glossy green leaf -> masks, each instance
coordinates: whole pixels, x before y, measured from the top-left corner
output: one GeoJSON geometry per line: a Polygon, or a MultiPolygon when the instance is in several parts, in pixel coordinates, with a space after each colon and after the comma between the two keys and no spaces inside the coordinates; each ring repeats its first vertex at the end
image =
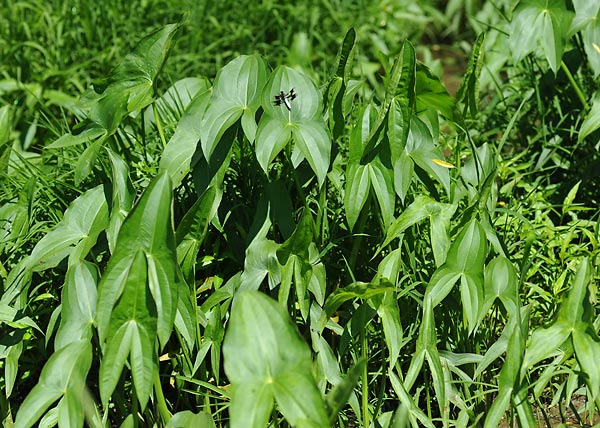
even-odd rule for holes
{"type": "MultiPolygon", "coordinates": [[[[600,96],[595,98],[592,105],[590,110],[587,114],[579,130],[578,141],[580,142],[588,136],[599,129],[600,129],[600,96]]],[[[600,53],[596,54],[600,57],[600,53]]]]}
{"type": "Polygon", "coordinates": [[[389,355],[388,359],[389,363],[389,368],[392,369],[395,365],[399,356],[403,339],[403,331],[401,323],[399,307],[397,302],[396,293],[390,292],[386,292],[383,296],[382,302],[377,308],[377,312],[382,322],[386,344],[388,349],[389,355]]]}
{"type": "Polygon", "coordinates": [[[366,165],[360,165],[351,165],[347,173],[346,187],[344,191],[344,206],[347,220],[351,230],[353,229],[362,209],[366,202],[370,189],[370,180],[369,167],[366,165]]]}
{"type": "Polygon", "coordinates": [[[82,99],[82,103],[90,105],[88,119],[81,125],[82,131],[77,131],[80,136],[70,134],[58,140],[46,148],[56,148],[81,143],[98,138],[102,140],[114,133],[124,118],[130,113],[143,108],[152,102],[155,80],[164,62],[169,51],[172,38],[179,25],[171,24],[161,28],[144,38],[136,47],[114,70],[110,76],[96,84],[93,91],[89,91],[82,99]]]}
{"type": "Polygon", "coordinates": [[[591,400],[596,400],[600,395],[600,373],[598,370],[598,355],[600,355],[600,340],[593,326],[588,323],[582,323],[575,326],[572,332],[573,347],[578,361],[582,370],[585,374],[584,378],[588,385],[591,393],[591,400]]]}
{"type": "Polygon", "coordinates": [[[367,165],[370,179],[370,183],[373,189],[378,202],[384,227],[386,227],[392,222],[395,206],[395,193],[393,183],[393,171],[384,166],[378,157],[367,165]]]}
{"type": "Polygon", "coordinates": [[[317,177],[320,186],[323,182],[329,166],[330,159],[331,141],[324,121],[321,116],[322,103],[320,94],[313,81],[299,71],[283,66],[276,68],[271,77],[265,86],[261,99],[265,115],[261,117],[256,135],[256,150],[257,158],[263,170],[267,172],[270,163],[289,143],[293,134],[295,145],[293,155],[301,159],[292,160],[295,166],[302,159],[306,159],[317,177]],[[296,94],[296,98],[290,101],[290,111],[282,102],[279,106],[274,103],[275,98],[282,91],[288,93],[293,88],[296,94]]]}
{"type": "Polygon", "coordinates": [[[316,426],[327,426],[328,422],[323,401],[312,375],[310,350],[299,336],[286,311],[278,304],[259,292],[247,291],[238,294],[234,302],[223,348],[225,371],[233,386],[234,391],[231,403],[231,428],[244,427],[263,427],[271,410],[273,396],[287,421],[294,426],[303,421],[308,421],[316,426]]]}
{"type": "MultiPolygon", "coordinates": [[[[75,398],[81,394],[81,390],[85,387],[85,380],[92,361],[92,348],[90,343],[86,340],[72,342],[53,353],[44,366],[38,382],[23,401],[17,413],[14,426],[18,428],[27,428],[33,426],[53,403],[62,397],[64,401],[66,395],[75,394],[75,398]]],[[[70,405],[63,411],[81,411],[82,407],[81,401],[70,401],[70,405]]]]}
{"type": "Polygon", "coordinates": [[[166,426],[166,428],[217,428],[210,413],[206,412],[194,413],[188,410],[185,411],[181,411],[173,415],[173,416],[169,421],[166,426]]]}
{"type": "MultiPolygon", "coordinates": [[[[128,355],[130,363],[136,394],[142,408],[144,408],[150,396],[152,389],[153,378],[158,369],[158,357],[156,353],[157,319],[157,308],[153,301],[148,284],[148,266],[143,251],[137,251],[126,269],[122,274],[124,277],[117,285],[121,287],[122,293],[116,305],[109,314],[110,318],[110,324],[106,330],[99,328],[100,338],[106,341],[104,352],[100,367],[100,393],[103,404],[106,406],[112,393],[116,387],[128,355]]],[[[105,285],[106,274],[102,279],[101,284],[98,308],[98,315],[108,312],[102,304],[104,300],[102,295],[105,285]]],[[[112,272],[117,269],[113,264],[112,272]]]]}
{"type": "Polygon", "coordinates": [[[261,120],[256,134],[256,154],[258,162],[265,173],[268,173],[270,163],[274,160],[277,155],[284,149],[291,139],[292,131],[292,124],[284,119],[278,118],[272,118],[269,120],[261,120]]]}
{"type": "MultiPolygon", "coordinates": [[[[243,55],[230,62],[220,70],[216,77],[212,96],[207,109],[201,121],[199,130],[203,153],[206,159],[210,160],[215,149],[224,132],[240,119],[246,110],[256,113],[260,104],[261,96],[267,77],[267,71],[266,64],[262,58],[256,55],[247,56],[243,55]]],[[[242,123],[246,136],[250,141],[254,140],[255,125],[250,126],[247,118],[242,123]]]]}
{"type": "MultiPolygon", "coordinates": [[[[367,163],[369,158],[373,157],[381,141],[381,135],[386,123],[390,107],[395,98],[399,87],[406,86],[406,82],[401,83],[402,74],[405,69],[404,56],[398,56],[395,60],[390,72],[389,77],[386,83],[386,88],[385,97],[383,104],[379,110],[377,118],[370,130],[361,159],[361,163],[367,163]]],[[[402,48],[403,55],[407,50],[412,50],[412,46],[409,41],[404,41],[402,48]]],[[[403,78],[409,80],[412,78],[405,74],[403,78]]]]}
{"type": "Polygon", "coordinates": [[[357,298],[364,299],[368,299],[379,294],[394,290],[393,284],[383,281],[377,284],[360,282],[356,282],[345,287],[339,288],[329,295],[326,300],[324,308],[328,316],[331,316],[337,309],[340,305],[349,300],[357,298]]]}
{"type": "Polygon", "coordinates": [[[562,58],[569,29],[573,16],[573,12],[567,10],[565,0],[521,0],[515,11],[511,25],[510,40],[514,61],[518,62],[530,53],[537,51],[541,45],[545,57],[553,71],[557,72],[562,58]]]}
{"type": "Polygon", "coordinates": [[[411,415],[418,420],[424,426],[428,428],[435,428],[435,426],[431,420],[419,407],[414,401],[406,389],[403,383],[393,371],[389,371],[389,377],[392,387],[398,398],[403,404],[411,415]]]}
{"type": "Polygon", "coordinates": [[[485,300],[480,317],[482,319],[495,301],[496,299],[500,299],[508,314],[516,314],[519,307],[518,288],[518,282],[517,273],[515,268],[508,258],[501,256],[497,256],[486,266],[484,274],[484,288],[485,300]]]}
{"type": "Polygon", "coordinates": [[[83,261],[79,264],[69,266],[62,292],[61,305],[61,322],[56,335],[54,344],[55,349],[59,349],[67,345],[72,342],[80,340],[90,340],[92,336],[92,327],[95,319],[96,309],[98,274],[96,266],[89,262],[83,261]]]}
{"type": "Polygon", "coordinates": [[[172,227],[171,212],[171,185],[167,174],[162,174],[155,178],[127,217],[120,231],[115,251],[111,259],[99,285],[98,308],[97,320],[101,343],[105,340],[109,322],[112,317],[111,310],[121,295],[128,281],[127,277],[130,266],[140,251],[144,254],[146,269],[144,286],[149,289],[158,311],[158,334],[161,344],[165,344],[171,333],[177,302],[177,284],[183,280],[177,263],[174,234],[172,227]]]}
{"type": "Polygon", "coordinates": [[[97,186],[75,199],[66,211],[62,220],[38,242],[27,261],[28,267],[34,271],[41,271],[55,266],[68,255],[70,263],[75,263],[84,258],[96,242],[98,235],[106,228],[108,221],[108,209],[102,186],[97,186]]]}
{"type": "Polygon", "coordinates": [[[309,245],[313,239],[313,230],[314,226],[311,213],[308,209],[304,209],[299,223],[290,238],[281,245],[277,251],[277,257],[281,265],[285,265],[287,262],[290,255],[297,255],[306,258],[308,257],[309,245]]]}
{"type": "Polygon", "coordinates": [[[450,221],[457,208],[456,204],[447,204],[438,202],[428,196],[422,195],[416,195],[415,199],[390,226],[387,231],[386,237],[381,246],[382,248],[388,245],[393,240],[398,238],[410,227],[426,219],[430,221],[430,231],[432,247],[437,266],[440,266],[445,260],[449,245],[448,229],[450,225],[450,221]]]}
{"type": "Polygon", "coordinates": [[[176,237],[178,259],[182,267],[182,270],[187,282],[191,284],[194,282],[197,259],[198,253],[201,245],[205,240],[209,225],[215,216],[221,201],[223,192],[221,188],[216,186],[210,186],[192,206],[184,216],[177,228],[176,237]]]}
{"type": "Polygon", "coordinates": [[[422,169],[429,174],[430,177],[442,184],[448,195],[450,194],[450,179],[449,170],[433,161],[445,159],[440,148],[436,146],[430,131],[425,123],[417,118],[413,118],[405,149],[406,154],[422,169]]]}
{"type": "Polygon", "coordinates": [[[320,187],[323,183],[329,168],[331,145],[331,140],[328,134],[327,129],[322,119],[305,121],[296,127],[292,127],[292,133],[296,146],[307,161],[316,175],[320,187]]]}
{"type": "Polygon", "coordinates": [[[135,190],[129,176],[129,169],[126,163],[114,152],[110,149],[107,149],[112,168],[112,207],[110,215],[109,225],[106,232],[111,253],[114,252],[119,231],[124,220],[131,208],[134,202],[135,194],[135,190]]]}
{"type": "MultiPolygon", "coordinates": [[[[600,4],[584,0],[572,0],[576,14],[571,26],[581,31],[583,42],[583,46],[586,53],[588,62],[592,69],[596,78],[600,75],[600,54],[593,45],[600,46],[600,4]]],[[[572,32],[575,30],[572,27],[572,32]]]]}
{"type": "Polygon", "coordinates": [[[159,171],[167,171],[175,188],[179,185],[184,177],[189,173],[193,156],[197,149],[198,143],[202,134],[202,124],[201,120],[207,108],[211,94],[208,88],[204,89],[190,103],[178,123],[174,133],[167,144],[163,153],[159,166],[159,171]]]}
{"type": "Polygon", "coordinates": [[[361,358],[355,365],[351,367],[347,374],[327,393],[326,400],[327,409],[329,416],[330,424],[332,427],[339,411],[348,403],[348,400],[360,378],[362,375],[366,361],[361,358]]]}
{"type": "Polygon", "coordinates": [[[452,244],[448,253],[447,260],[447,264],[453,269],[458,272],[465,273],[483,273],[483,266],[487,253],[487,242],[484,230],[477,220],[472,220],[463,228],[452,244]]]}

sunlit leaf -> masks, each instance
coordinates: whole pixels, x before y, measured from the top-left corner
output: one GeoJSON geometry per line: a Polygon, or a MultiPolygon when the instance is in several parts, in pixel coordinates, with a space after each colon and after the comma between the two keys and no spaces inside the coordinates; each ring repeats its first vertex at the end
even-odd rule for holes
{"type": "Polygon", "coordinates": [[[515,62],[519,61],[530,53],[537,51],[541,47],[545,57],[553,71],[557,72],[562,58],[569,29],[574,13],[567,10],[565,0],[521,0],[515,11],[511,25],[510,42],[515,62]]]}
{"type": "MultiPolygon", "coordinates": [[[[81,397],[81,391],[85,384],[85,380],[92,361],[92,348],[90,343],[86,340],[72,342],[53,353],[44,366],[38,382],[23,401],[16,416],[14,428],[27,428],[33,426],[37,421],[55,401],[67,394],[74,394],[81,397]]],[[[76,402],[76,411],[81,411],[82,407],[81,402],[76,402]]]]}
{"type": "Polygon", "coordinates": [[[310,350],[299,336],[286,311],[278,304],[259,292],[246,291],[238,294],[234,303],[223,347],[226,374],[232,383],[234,390],[231,405],[231,428],[244,427],[263,427],[271,410],[273,396],[287,420],[294,426],[304,420],[309,421],[316,426],[327,426],[328,422],[323,401],[312,375],[310,350]]]}

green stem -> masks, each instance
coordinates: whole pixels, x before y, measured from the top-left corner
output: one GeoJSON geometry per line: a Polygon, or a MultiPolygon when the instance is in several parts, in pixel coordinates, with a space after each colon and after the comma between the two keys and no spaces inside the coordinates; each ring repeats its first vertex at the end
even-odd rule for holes
{"type": "Polygon", "coordinates": [[[589,110],[589,106],[583,93],[580,88],[575,81],[573,76],[564,61],[561,61],[561,68],[566,75],[568,79],[576,93],[580,101],[586,110],[589,110]]]}
{"type": "Polygon", "coordinates": [[[368,367],[368,343],[366,331],[366,323],[363,323],[361,330],[362,348],[362,357],[365,362],[363,367],[362,382],[362,419],[364,428],[369,428],[370,424],[369,402],[368,367]]]}
{"type": "Polygon", "coordinates": [[[169,422],[172,416],[168,409],[164,395],[162,390],[162,386],[160,381],[160,377],[158,371],[156,371],[154,377],[154,388],[156,396],[156,402],[157,408],[163,423],[165,426],[169,422]]]}

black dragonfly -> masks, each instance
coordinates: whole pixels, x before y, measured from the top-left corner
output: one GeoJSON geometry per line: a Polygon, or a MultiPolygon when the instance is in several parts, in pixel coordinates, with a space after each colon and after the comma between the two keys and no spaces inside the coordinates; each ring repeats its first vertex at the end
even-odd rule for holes
{"type": "Polygon", "coordinates": [[[275,97],[274,104],[278,106],[282,105],[283,104],[290,112],[291,110],[291,101],[295,99],[297,95],[294,90],[293,88],[287,93],[283,91],[280,91],[279,95],[275,95],[275,97]]]}

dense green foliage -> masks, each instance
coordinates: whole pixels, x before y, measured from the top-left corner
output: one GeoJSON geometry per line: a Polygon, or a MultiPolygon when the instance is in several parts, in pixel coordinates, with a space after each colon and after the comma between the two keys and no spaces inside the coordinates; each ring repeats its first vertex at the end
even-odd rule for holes
{"type": "Polygon", "coordinates": [[[514,0],[258,2],[170,2],[146,0],[122,3],[3,1],[0,22],[0,166],[0,386],[0,417],[6,427],[44,426],[293,427],[494,427],[516,423],[529,428],[574,418],[591,424],[600,410],[598,279],[599,250],[600,6],[584,0],[514,0]],[[449,92],[448,67],[460,69],[460,85],[449,92]],[[453,43],[448,56],[438,42],[453,43]]]}

